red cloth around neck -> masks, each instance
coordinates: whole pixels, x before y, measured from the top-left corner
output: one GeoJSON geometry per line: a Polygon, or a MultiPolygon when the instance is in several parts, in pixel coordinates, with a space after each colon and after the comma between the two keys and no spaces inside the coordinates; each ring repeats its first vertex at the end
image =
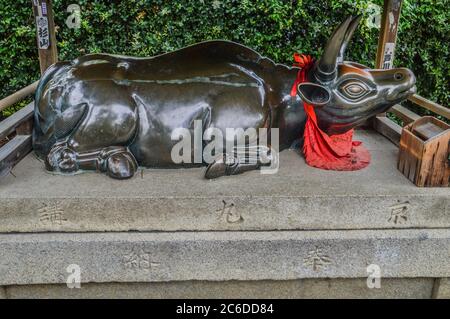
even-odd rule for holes
{"type": "MultiPolygon", "coordinates": [[[[328,135],[319,128],[313,105],[303,102],[303,106],[307,115],[307,119],[303,136],[304,140],[303,150],[305,158],[307,164],[314,167],[328,170],[347,171],[359,170],[369,165],[370,161],[370,154],[360,141],[352,141],[353,133],[353,129],[343,134],[332,135],[328,135]]],[[[310,56],[296,54],[294,56],[295,63],[294,66],[300,67],[296,80],[291,91],[291,96],[296,96],[298,83],[307,82],[307,72],[313,66],[314,62],[310,56]]]]}

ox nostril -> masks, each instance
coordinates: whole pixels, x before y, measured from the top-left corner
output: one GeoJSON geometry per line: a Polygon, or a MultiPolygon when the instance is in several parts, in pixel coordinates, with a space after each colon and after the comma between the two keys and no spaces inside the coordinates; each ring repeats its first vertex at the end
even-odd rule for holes
{"type": "Polygon", "coordinates": [[[404,79],[404,74],[400,72],[396,72],[394,75],[394,79],[397,81],[400,81],[404,79]]]}

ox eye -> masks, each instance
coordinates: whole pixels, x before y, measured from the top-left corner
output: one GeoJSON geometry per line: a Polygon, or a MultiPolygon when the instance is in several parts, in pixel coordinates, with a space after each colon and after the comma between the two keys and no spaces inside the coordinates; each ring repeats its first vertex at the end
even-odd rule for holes
{"type": "Polygon", "coordinates": [[[348,97],[353,99],[357,99],[360,98],[366,94],[368,90],[366,86],[362,84],[354,82],[347,82],[343,84],[342,83],[340,90],[344,95],[348,97]]]}

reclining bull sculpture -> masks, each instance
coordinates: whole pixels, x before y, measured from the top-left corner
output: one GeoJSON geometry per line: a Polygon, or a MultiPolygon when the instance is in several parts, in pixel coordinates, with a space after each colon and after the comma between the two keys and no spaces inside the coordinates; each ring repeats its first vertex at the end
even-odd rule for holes
{"type": "MultiPolygon", "coordinates": [[[[226,41],[209,41],[190,46],[177,51],[149,58],[138,58],[99,54],[85,55],[71,62],[58,62],[48,69],[40,81],[36,94],[33,146],[38,156],[45,160],[47,170],[63,173],[74,173],[85,170],[99,170],[114,178],[123,179],[132,177],[139,166],[163,168],[200,166],[206,163],[192,163],[174,164],[170,152],[176,143],[171,137],[173,130],[180,127],[191,130],[195,120],[202,120],[202,131],[212,126],[223,131],[227,128],[279,128],[279,151],[289,147],[302,136],[306,119],[301,100],[314,105],[320,128],[328,134],[342,134],[378,113],[383,112],[415,92],[415,77],[409,69],[373,70],[357,63],[343,62],[344,52],[361,18],[348,17],[332,34],[321,57],[308,74],[309,82],[299,84],[296,98],[289,95],[299,69],[278,64],[239,44],[226,41]]],[[[208,165],[205,178],[238,174],[244,171],[261,167],[262,161],[250,164],[241,161],[233,154],[224,154],[208,165]]]]}

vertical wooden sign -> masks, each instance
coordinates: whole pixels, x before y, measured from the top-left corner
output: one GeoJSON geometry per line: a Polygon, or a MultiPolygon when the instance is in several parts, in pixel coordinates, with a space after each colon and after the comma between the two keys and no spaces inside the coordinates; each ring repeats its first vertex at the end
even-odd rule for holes
{"type": "Polygon", "coordinates": [[[381,27],[377,53],[376,60],[376,68],[385,69],[389,69],[393,67],[393,63],[398,30],[401,11],[402,0],[384,0],[384,7],[383,14],[381,22],[381,27]]]}
{"type": "Polygon", "coordinates": [[[57,61],[57,51],[55,33],[54,26],[52,2],[51,0],[32,0],[33,10],[36,26],[37,44],[39,56],[41,74],[43,74],[48,67],[57,61]]]}

